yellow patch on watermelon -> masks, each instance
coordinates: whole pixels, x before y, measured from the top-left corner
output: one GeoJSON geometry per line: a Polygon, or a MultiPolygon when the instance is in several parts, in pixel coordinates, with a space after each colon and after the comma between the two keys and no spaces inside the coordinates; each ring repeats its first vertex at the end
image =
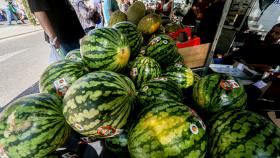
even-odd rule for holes
{"type": "Polygon", "coordinates": [[[151,34],[155,32],[160,26],[160,22],[158,22],[152,25],[151,26],[149,32],[149,34],[151,34]]]}
{"type": "Polygon", "coordinates": [[[157,138],[162,145],[166,145],[172,143],[175,138],[181,137],[183,132],[186,128],[187,123],[186,122],[184,117],[176,116],[171,116],[166,112],[162,112],[157,115],[153,115],[152,113],[149,113],[145,116],[147,116],[147,120],[146,118],[144,122],[143,120],[142,126],[144,129],[147,128],[151,130],[154,135],[154,137],[158,137],[157,138]]]}
{"type": "Polygon", "coordinates": [[[116,62],[118,65],[125,66],[127,63],[130,57],[131,52],[130,47],[127,46],[125,47],[120,48],[116,51],[118,52],[116,58],[116,62]]]}

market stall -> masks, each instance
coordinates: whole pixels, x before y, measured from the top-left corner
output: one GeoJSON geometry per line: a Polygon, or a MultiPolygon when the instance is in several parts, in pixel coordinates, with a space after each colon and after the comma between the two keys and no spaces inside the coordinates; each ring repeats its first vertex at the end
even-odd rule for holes
{"type": "MultiPolygon", "coordinates": [[[[238,63],[234,65],[215,65],[213,59],[217,53],[217,47],[220,43],[224,28],[239,28],[240,31],[254,1],[245,1],[241,4],[246,7],[237,14],[233,14],[239,1],[230,0],[212,4],[208,11],[201,11],[207,8],[205,4],[195,3],[191,1],[175,1],[169,15],[166,14],[165,2],[149,1],[142,2],[138,1],[128,8],[128,14],[133,12],[134,17],[127,15],[127,19],[115,14],[111,16],[110,23],[111,27],[94,29],[81,39],[81,49],[69,52],[65,58],[48,66],[42,74],[38,84],[30,91],[39,93],[18,98],[10,103],[0,115],[0,158],[35,157],[89,158],[87,157],[106,158],[186,157],[194,158],[213,157],[280,157],[280,130],[265,114],[261,116],[262,112],[272,111],[273,109],[256,108],[252,103],[247,104],[250,94],[244,85],[248,79],[253,80],[262,76],[259,72],[253,70],[244,63],[238,63]],[[206,17],[216,16],[208,33],[203,26],[207,21],[206,17]],[[184,25],[184,18],[191,9],[194,14],[193,19],[186,19],[187,23],[191,20],[195,23],[184,25]],[[243,16],[238,20],[239,13],[243,16]]],[[[280,67],[273,69],[273,74],[265,75],[266,79],[277,78],[280,72],[280,67]]]]}

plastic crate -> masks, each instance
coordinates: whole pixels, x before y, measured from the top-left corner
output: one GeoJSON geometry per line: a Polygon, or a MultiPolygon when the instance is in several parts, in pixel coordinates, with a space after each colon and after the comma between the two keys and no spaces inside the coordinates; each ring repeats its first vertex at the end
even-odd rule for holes
{"type": "Polygon", "coordinates": [[[188,41],[184,42],[182,42],[176,41],[176,44],[178,48],[182,48],[189,47],[193,46],[200,45],[200,38],[198,37],[192,38],[191,28],[190,27],[186,27],[183,29],[181,29],[175,32],[169,33],[168,35],[175,40],[176,40],[176,38],[181,34],[179,33],[185,32],[188,36],[188,41]]]}

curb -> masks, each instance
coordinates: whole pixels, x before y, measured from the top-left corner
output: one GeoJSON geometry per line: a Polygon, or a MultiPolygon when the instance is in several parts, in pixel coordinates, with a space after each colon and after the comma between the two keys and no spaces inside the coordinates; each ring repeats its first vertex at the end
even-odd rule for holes
{"type": "Polygon", "coordinates": [[[0,42],[2,40],[11,38],[16,37],[27,34],[41,31],[44,29],[39,29],[37,30],[31,31],[18,34],[10,36],[4,37],[5,38],[0,38],[0,42]]]}

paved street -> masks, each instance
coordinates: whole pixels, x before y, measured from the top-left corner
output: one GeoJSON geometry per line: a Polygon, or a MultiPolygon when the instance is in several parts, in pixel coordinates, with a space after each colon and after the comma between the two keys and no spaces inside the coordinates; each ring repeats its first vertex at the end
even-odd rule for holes
{"type": "Polygon", "coordinates": [[[40,75],[45,68],[48,64],[48,58],[50,50],[47,44],[44,40],[43,33],[44,32],[40,31],[35,27],[31,29],[32,25],[27,28],[23,28],[26,26],[20,26],[23,29],[18,29],[19,26],[11,26],[16,27],[13,31],[9,30],[5,27],[0,28],[0,110],[1,112],[1,107],[5,105],[15,97],[38,81],[40,75]]]}

